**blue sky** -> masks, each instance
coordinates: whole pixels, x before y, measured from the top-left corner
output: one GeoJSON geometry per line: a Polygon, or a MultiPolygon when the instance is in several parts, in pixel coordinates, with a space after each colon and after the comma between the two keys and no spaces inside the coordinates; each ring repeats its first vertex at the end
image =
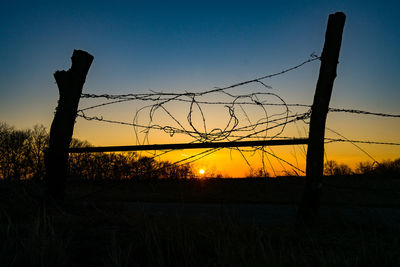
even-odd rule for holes
{"type": "MultiPolygon", "coordinates": [[[[123,91],[168,88],[178,88],[214,86],[251,78],[266,73],[276,71],[307,58],[313,52],[320,53],[328,14],[339,10],[348,14],[341,57],[343,63],[339,68],[339,75],[346,84],[352,100],[358,96],[370,107],[383,90],[389,95],[382,103],[399,96],[397,88],[400,53],[398,49],[400,21],[397,15],[398,5],[395,1],[245,1],[129,1],[125,2],[103,1],[70,1],[66,2],[50,1],[6,1],[2,6],[0,41],[0,91],[2,102],[1,114],[7,114],[9,108],[14,109],[31,100],[32,105],[39,104],[42,99],[51,101],[57,92],[53,85],[52,74],[55,70],[69,68],[69,58],[74,48],[85,49],[96,57],[88,79],[88,91],[123,91]]],[[[388,108],[385,104],[377,107],[388,108]]]]}
{"type": "MultiPolygon", "coordinates": [[[[52,75],[57,70],[69,68],[72,49],[83,49],[94,55],[95,59],[89,73],[84,91],[89,93],[113,93],[146,92],[150,89],[177,92],[202,90],[250,79],[281,70],[307,59],[311,53],[321,53],[328,15],[341,10],[347,15],[339,67],[332,98],[331,106],[362,109],[384,112],[400,113],[398,102],[400,98],[400,19],[398,15],[400,4],[396,1],[2,1],[0,21],[0,120],[21,128],[28,128],[37,123],[50,125],[58,97],[58,91],[52,75]]],[[[280,79],[273,79],[266,82],[291,102],[311,104],[319,67],[317,62],[280,79]]],[[[399,128],[391,121],[388,127],[393,127],[391,135],[398,135],[399,128]]],[[[80,137],[91,140],[91,134],[78,131],[80,137]]],[[[340,125],[340,121],[332,119],[332,125],[340,125]]],[[[360,118],[368,124],[368,118],[360,118]]]]}

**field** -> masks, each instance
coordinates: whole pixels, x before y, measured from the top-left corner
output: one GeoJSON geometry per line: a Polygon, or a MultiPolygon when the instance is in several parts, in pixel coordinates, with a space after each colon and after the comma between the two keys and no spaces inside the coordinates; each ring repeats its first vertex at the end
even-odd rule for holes
{"type": "MultiPolygon", "coordinates": [[[[338,217],[333,220],[325,220],[311,227],[295,228],[292,221],[276,224],[267,224],[237,220],[228,214],[220,213],[213,217],[201,216],[186,216],[182,214],[148,212],[144,209],[131,209],[125,203],[137,202],[158,205],[165,203],[179,203],[183,205],[218,204],[241,205],[295,205],[300,199],[304,182],[302,177],[283,177],[272,179],[224,179],[177,181],[93,182],[69,181],[67,189],[67,197],[64,203],[42,205],[40,185],[29,182],[0,183],[0,261],[3,266],[379,266],[399,266],[400,227],[390,226],[378,220],[356,222],[338,217]]],[[[352,176],[354,177],[326,177],[322,202],[324,206],[396,208],[400,206],[400,181],[352,176]]]]}
{"type": "MultiPolygon", "coordinates": [[[[280,177],[278,178],[214,179],[200,180],[196,179],[190,180],[168,180],[112,182],[108,181],[102,182],[71,182],[67,188],[68,194],[67,199],[90,199],[100,201],[133,201],[156,202],[189,202],[212,203],[268,203],[295,204],[299,202],[303,191],[305,179],[301,177],[280,177]]],[[[329,176],[324,178],[324,185],[321,204],[334,205],[379,206],[400,206],[400,199],[398,195],[400,191],[400,179],[387,179],[371,178],[360,176],[329,176]]]]}

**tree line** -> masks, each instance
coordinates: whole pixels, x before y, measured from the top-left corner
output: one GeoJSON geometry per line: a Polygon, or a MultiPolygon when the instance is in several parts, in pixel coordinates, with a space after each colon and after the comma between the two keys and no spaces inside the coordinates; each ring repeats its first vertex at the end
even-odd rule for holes
{"type": "Polygon", "coordinates": [[[332,160],[327,161],[324,166],[324,175],[331,176],[361,175],[375,177],[394,179],[400,179],[400,158],[393,160],[388,160],[381,162],[373,162],[375,163],[367,162],[361,162],[357,164],[354,170],[347,165],[338,163],[332,160]]]}
{"type": "MultiPolygon", "coordinates": [[[[90,180],[114,179],[118,180],[125,179],[160,179],[164,178],[175,179],[189,179],[195,177],[192,165],[179,165],[166,161],[159,161],[151,157],[140,156],[136,153],[132,152],[126,153],[82,153],[70,154],[68,165],[68,179],[85,179],[90,180]]],[[[45,152],[48,147],[49,139],[49,134],[43,125],[35,125],[33,129],[19,130],[1,121],[0,126],[0,179],[12,181],[31,179],[39,181],[43,180],[46,171],[45,164],[45,152]]],[[[90,146],[90,143],[73,138],[70,147],[81,147],[90,146]]]]}
{"type": "MultiPolygon", "coordinates": [[[[138,154],[133,152],[119,153],[102,153],[78,153],[70,154],[68,165],[68,179],[102,180],[147,179],[188,179],[196,177],[193,166],[188,164],[184,165],[180,165],[174,164],[168,161],[160,161],[150,157],[139,156],[138,154]]],[[[0,179],[5,180],[23,180],[30,179],[41,181],[45,174],[45,152],[48,146],[49,138],[49,134],[43,125],[35,125],[32,129],[22,130],[17,129],[3,122],[0,122],[0,179]]],[[[400,158],[392,161],[390,160],[379,163],[364,162],[358,163],[354,170],[347,165],[338,163],[331,160],[326,162],[324,168],[324,174],[330,176],[359,175],[372,176],[386,178],[400,178],[400,158]]],[[[256,170],[251,170],[249,177],[269,177],[268,172],[261,168],[256,170]]],[[[90,146],[90,143],[76,139],[72,139],[71,147],[81,147],[90,146]]]]}

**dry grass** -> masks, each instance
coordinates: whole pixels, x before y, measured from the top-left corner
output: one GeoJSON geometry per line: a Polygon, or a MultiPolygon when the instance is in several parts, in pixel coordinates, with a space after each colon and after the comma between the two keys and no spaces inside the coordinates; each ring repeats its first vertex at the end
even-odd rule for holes
{"type": "MultiPolygon", "coordinates": [[[[213,203],[268,203],[295,204],[300,201],[304,187],[305,177],[283,177],[279,178],[225,179],[191,180],[176,181],[172,180],[147,181],[85,182],[69,183],[67,199],[87,199],[109,201],[133,201],[156,202],[180,202],[213,203]]],[[[400,206],[400,199],[397,194],[400,190],[400,179],[392,180],[352,176],[346,177],[325,177],[322,198],[322,204],[335,205],[374,206],[400,206]]]]}
{"type": "MultiPolygon", "coordinates": [[[[333,221],[311,229],[296,230],[288,225],[271,226],[239,223],[228,216],[221,215],[217,220],[209,220],[205,218],[185,218],[177,216],[160,216],[126,210],[118,201],[107,203],[98,200],[117,198],[121,200],[130,200],[137,192],[141,192],[140,198],[144,200],[179,198],[190,201],[237,201],[268,201],[270,197],[265,197],[264,193],[275,191],[284,194],[284,180],[264,184],[260,181],[255,180],[247,182],[239,181],[224,184],[219,181],[174,183],[150,183],[117,185],[113,192],[111,185],[76,184],[70,187],[69,197],[108,186],[109,190],[89,197],[84,205],[79,201],[70,201],[60,205],[45,206],[35,197],[40,195],[39,188],[31,184],[0,184],[1,201],[0,208],[0,261],[3,266],[400,266],[400,255],[397,250],[400,245],[400,230],[389,228],[378,223],[360,224],[349,223],[344,220],[333,221]],[[236,192],[237,196],[231,196],[232,192],[236,192]]],[[[291,202],[294,198],[283,198],[279,200],[291,202]]],[[[293,189],[302,187],[296,184],[293,189]]],[[[346,195],[348,191],[339,193],[346,195]]]]}

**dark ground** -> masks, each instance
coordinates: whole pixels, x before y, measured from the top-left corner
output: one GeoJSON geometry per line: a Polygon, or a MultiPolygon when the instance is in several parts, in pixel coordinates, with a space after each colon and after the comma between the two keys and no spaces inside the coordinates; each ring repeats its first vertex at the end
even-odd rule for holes
{"type": "Polygon", "coordinates": [[[41,187],[32,183],[0,183],[0,261],[3,266],[400,266],[400,231],[398,227],[400,180],[375,179],[363,177],[326,177],[323,193],[322,219],[317,225],[299,230],[293,227],[294,214],[303,189],[304,179],[297,177],[275,179],[241,179],[189,181],[93,182],[68,182],[66,202],[43,207],[40,199],[41,187]]]}

